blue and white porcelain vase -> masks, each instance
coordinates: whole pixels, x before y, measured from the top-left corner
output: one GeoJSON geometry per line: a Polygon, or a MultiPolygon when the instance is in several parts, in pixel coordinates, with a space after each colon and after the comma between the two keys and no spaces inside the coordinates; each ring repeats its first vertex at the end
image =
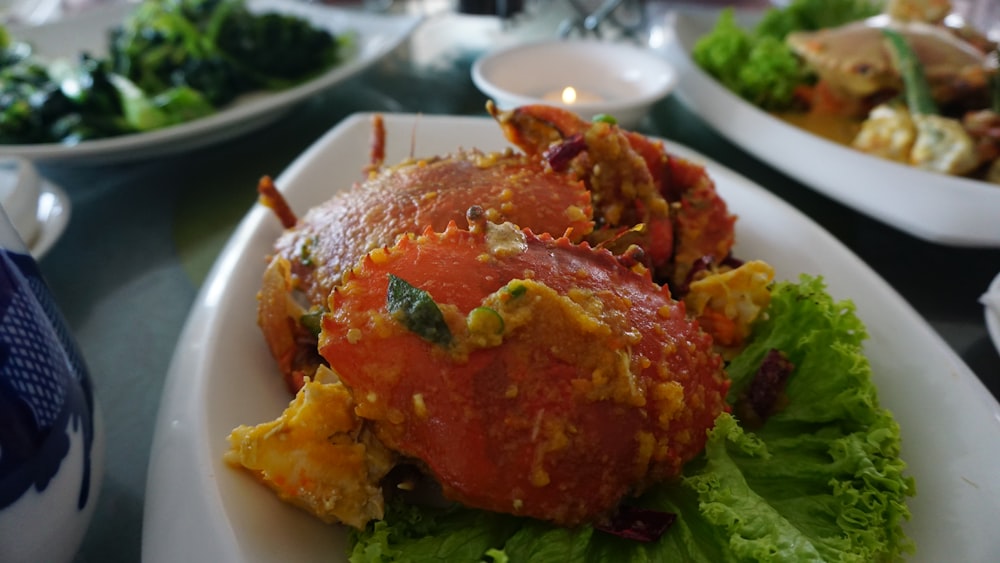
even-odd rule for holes
{"type": "Polygon", "coordinates": [[[0,208],[0,563],[40,562],[63,563],[73,560],[94,512],[103,472],[104,442],[102,423],[86,366],[65,323],[49,293],[36,263],[21,242],[4,212],[0,208]]]}

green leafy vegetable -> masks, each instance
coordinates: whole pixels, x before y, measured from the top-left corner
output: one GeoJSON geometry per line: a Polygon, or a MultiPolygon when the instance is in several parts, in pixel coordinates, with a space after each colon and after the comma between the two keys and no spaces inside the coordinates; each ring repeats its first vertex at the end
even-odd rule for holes
{"type": "Polygon", "coordinates": [[[756,36],[740,27],[736,21],[734,12],[730,7],[721,13],[714,29],[708,34],[700,38],[693,48],[692,55],[694,61],[732,91],[755,105],[767,109],[781,109],[792,105],[794,92],[799,85],[807,83],[810,78],[794,54],[780,39],[770,36],[756,36]]]}
{"type": "Polygon", "coordinates": [[[737,397],[771,349],[781,350],[797,368],[787,383],[788,404],[753,435],[742,430],[734,419],[719,419],[706,448],[707,466],[690,474],[684,483],[698,490],[705,518],[734,535],[730,545],[739,546],[741,558],[781,544],[807,546],[826,560],[870,561],[890,558],[913,549],[900,524],[910,516],[905,500],[915,493],[914,480],[904,475],[905,464],[900,458],[899,429],[890,413],[879,406],[869,364],[860,347],[868,332],[855,314],[853,303],[832,301],[820,279],[803,277],[798,285],[780,284],[775,288],[767,320],[756,328],[750,346],[728,366],[733,383],[730,399],[737,397]],[[758,496],[754,530],[743,528],[747,519],[737,518],[743,509],[738,505],[758,496]]]}
{"type": "Polygon", "coordinates": [[[110,82],[117,88],[125,121],[137,131],[148,131],[191,120],[214,112],[213,106],[196,91],[188,87],[177,87],[166,90],[154,97],[148,97],[131,81],[120,75],[110,75],[110,82]]]}
{"type": "Polygon", "coordinates": [[[755,105],[768,110],[782,110],[793,106],[796,88],[816,80],[785,43],[785,37],[793,31],[812,30],[835,26],[878,13],[876,2],[866,0],[796,0],[786,7],[768,9],[754,28],[744,28],[737,22],[735,12],[732,8],[722,10],[713,29],[697,41],[692,50],[692,58],[698,65],[732,91],[755,105]]]}
{"type": "Polygon", "coordinates": [[[755,28],[756,35],[773,37],[782,40],[792,31],[808,31],[834,27],[853,21],[860,20],[877,14],[881,11],[883,2],[879,0],[795,0],[782,9],[767,9],[755,28]]]}
{"type": "Polygon", "coordinates": [[[205,116],[249,91],[286,88],[324,71],[340,59],[350,36],[335,36],[296,16],[274,13],[252,13],[242,0],[145,0],[135,6],[122,23],[110,33],[107,58],[97,58],[83,52],[77,61],[46,61],[34,55],[27,44],[11,40],[5,30],[0,31],[0,144],[58,142],[72,144],[85,140],[162,128],[205,116]]]}
{"type": "Polygon", "coordinates": [[[399,277],[389,274],[389,282],[387,296],[387,308],[392,315],[411,331],[428,341],[437,344],[446,345],[451,342],[452,336],[440,310],[429,293],[416,287],[399,277]]]}
{"type": "Polygon", "coordinates": [[[385,519],[372,523],[365,532],[352,532],[353,548],[349,558],[352,563],[385,561],[440,562],[478,561],[494,546],[500,545],[522,525],[518,517],[483,511],[473,511],[459,507],[445,508],[419,507],[405,502],[396,497],[388,501],[385,519]]]}
{"type": "Polygon", "coordinates": [[[326,31],[312,27],[308,21],[287,15],[272,13],[257,15],[244,10],[222,21],[216,40],[216,46],[232,64],[248,75],[251,81],[261,87],[271,89],[288,87],[333,65],[339,59],[341,43],[326,31]]]}
{"type": "Polygon", "coordinates": [[[304,19],[277,13],[252,14],[241,0],[146,0],[133,11],[112,35],[109,56],[115,71],[131,79],[144,91],[158,92],[177,86],[187,86],[201,92],[214,105],[226,104],[240,94],[253,89],[269,89],[287,87],[332,65],[339,55],[339,43],[329,32],[313,27],[304,19]]]}
{"type": "Polygon", "coordinates": [[[751,345],[728,366],[733,382],[731,401],[739,397],[771,350],[780,350],[796,366],[784,389],[789,403],[751,434],[732,415],[722,414],[710,434],[704,455],[688,464],[681,482],[661,484],[636,501],[641,506],[679,514],[676,522],[659,541],[647,543],[630,541],[586,527],[569,530],[538,521],[458,507],[439,510],[392,502],[387,508],[387,518],[353,534],[352,562],[423,561],[493,561],[500,553],[511,561],[554,562],[730,562],[754,560],[783,561],[826,560],[867,562],[894,559],[914,548],[900,526],[910,515],[905,501],[916,490],[899,457],[900,431],[890,413],[879,406],[869,364],[860,347],[867,335],[850,302],[835,302],[826,292],[821,279],[803,276],[798,283],[777,283],[766,320],[756,326],[751,345]]]}

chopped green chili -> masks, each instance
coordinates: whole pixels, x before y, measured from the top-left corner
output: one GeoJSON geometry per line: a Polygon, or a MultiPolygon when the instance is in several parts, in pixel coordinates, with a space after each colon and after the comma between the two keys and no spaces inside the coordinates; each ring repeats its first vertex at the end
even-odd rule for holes
{"type": "Polygon", "coordinates": [[[618,122],[616,118],[611,115],[602,113],[594,116],[593,115],[592,122],[595,123],[601,122],[606,123],[613,125],[617,125],[618,122]]]}
{"type": "Polygon", "coordinates": [[[517,284],[508,285],[507,290],[511,297],[515,298],[519,297],[523,295],[527,292],[527,287],[524,285],[519,283],[517,284]]]}
{"type": "Polygon", "coordinates": [[[504,333],[505,328],[505,324],[502,316],[495,310],[489,307],[481,306],[472,310],[468,315],[467,323],[471,332],[490,333],[499,335],[504,333]]]}

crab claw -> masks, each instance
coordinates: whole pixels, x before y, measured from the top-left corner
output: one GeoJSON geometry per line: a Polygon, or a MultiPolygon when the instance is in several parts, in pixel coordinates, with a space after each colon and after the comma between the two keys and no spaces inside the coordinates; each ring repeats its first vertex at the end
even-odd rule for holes
{"type": "Polygon", "coordinates": [[[497,122],[508,140],[529,154],[541,154],[553,169],[568,172],[582,178],[592,193],[596,228],[587,239],[594,244],[601,244],[640,224],[645,224],[644,236],[638,241],[657,280],[682,288],[694,263],[705,260],[718,264],[729,256],[734,240],[735,217],[730,214],[704,167],[668,152],[663,142],[620,128],[612,122],[601,120],[592,123],[567,110],[545,105],[528,105],[501,112],[489,101],[486,108],[497,122]]]}
{"type": "Polygon", "coordinates": [[[402,237],[395,246],[370,252],[332,294],[320,339],[320,352],[356,398],[356,414],[369,421],[382,444],[416,462],[436,478],[447,497],[473,507],[534,517],[568,525],[592,521],[614,509],[626,494],[641,492],[649,484],[678,475],[683,464],[701,451],[716,416],[724,410],[728,383],[709,337],[686,317],[684,305],[672,299],[667,288],[653,283],[644,268],[628,268],[606,250],[483,220],[472,212],[469,231],[451,224],[442,232],[426,231],[420,236],[402,237]]]}

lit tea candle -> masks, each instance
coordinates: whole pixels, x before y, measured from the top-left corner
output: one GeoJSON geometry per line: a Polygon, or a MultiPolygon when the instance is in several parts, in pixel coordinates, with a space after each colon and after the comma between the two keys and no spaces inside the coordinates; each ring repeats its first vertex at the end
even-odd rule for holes
{"type": "Polygon", "coordinates": [[[543,100],[551,102],[560,102],[567,105],[598,102],[603,101],[602,96],[582,90],[578,90],[570,85],[561,90],[553,91],[548,93],[543,96],[543,100]]]}

